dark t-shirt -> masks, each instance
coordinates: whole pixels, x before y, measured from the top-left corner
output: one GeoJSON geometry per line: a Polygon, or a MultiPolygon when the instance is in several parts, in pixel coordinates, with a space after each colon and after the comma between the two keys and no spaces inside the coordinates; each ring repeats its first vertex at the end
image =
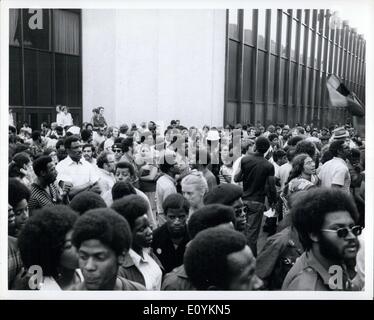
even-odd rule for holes
{"type": "Polygon", "coordinates": [[[269,176],[274,176],[274,167],[269,161],[264,158],[262,154],[257,153],[255,154],[246,156],[242,158],[241,163],[241,167],[243,178],[243,199],[248,200],[264,203],[266,194],[266,190],[265,188],[267,180],[269,176]]]}

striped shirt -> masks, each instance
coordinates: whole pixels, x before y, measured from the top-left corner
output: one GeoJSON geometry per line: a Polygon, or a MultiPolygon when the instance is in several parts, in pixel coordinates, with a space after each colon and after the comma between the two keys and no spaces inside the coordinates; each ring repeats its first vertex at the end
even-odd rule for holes
{"type": "Polygon", "coordinates": [[[28,203],[29,209],[31,211],[42,208],[46,206],[52,206],[60,203],[61,202],[61,198],[58,191],[57,186],[53,184],[48,185],[49,192],[48,192],[35,183],[34,182],[31,186],[31,195],[30,199],[28,203]]]}

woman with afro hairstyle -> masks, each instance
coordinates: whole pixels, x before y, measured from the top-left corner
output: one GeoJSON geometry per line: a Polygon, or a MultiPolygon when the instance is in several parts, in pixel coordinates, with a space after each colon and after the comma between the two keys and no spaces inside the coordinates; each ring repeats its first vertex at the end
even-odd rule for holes
{"type": "Polygon", "coordinates": [[[23,275],[18,280],[18,287],[14,289],[21,289],[25,290],[30,289],[29,278],[32,274],[30,268],[33,266],[40,266],[42,273],[42,277],[38,283],[36,283],[36,288],[40,290],[69,290],[76,284],[82,282],[82,277],[78,270],[78,256],[75,248],[72,243],[72,238],[73,226],[78,216],[75,212],[68,207],[61,205],[46,207],[37,211],[28,221],[20,233],[18,240],[18,244],[25,271],[23,275]]]}

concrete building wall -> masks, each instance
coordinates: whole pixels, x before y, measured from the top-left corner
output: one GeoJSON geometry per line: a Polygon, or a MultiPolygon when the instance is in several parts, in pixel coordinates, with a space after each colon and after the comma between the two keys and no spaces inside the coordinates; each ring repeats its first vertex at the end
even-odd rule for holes
{"type": "Polygon", "coordinates": [[[90,120],[92,113],[92,108],[101,105],[105,107],[105,115],[109,123],[117,125],[151,120],[168,123],[173,119],[180,119],[182,124],[201,126],[205,124],[216,125],[223,125],[225,58],[225,10],[183,10],[82,10],[83,121],[90,120]]]}

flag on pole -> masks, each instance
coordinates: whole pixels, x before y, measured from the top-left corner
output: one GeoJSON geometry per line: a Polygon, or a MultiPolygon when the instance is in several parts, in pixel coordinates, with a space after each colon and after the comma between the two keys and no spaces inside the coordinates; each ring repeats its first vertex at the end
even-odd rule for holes
{"type": "Polygon", "coordinates": [[[330,75],[326,83],[329,95],[329,104],[333,107],[347,107],[351,115],[361,117],[365,116],[365,107],[355,94],[355,93],[350,91],[341,81],[338,77],[334,75],[330,75]]]}

